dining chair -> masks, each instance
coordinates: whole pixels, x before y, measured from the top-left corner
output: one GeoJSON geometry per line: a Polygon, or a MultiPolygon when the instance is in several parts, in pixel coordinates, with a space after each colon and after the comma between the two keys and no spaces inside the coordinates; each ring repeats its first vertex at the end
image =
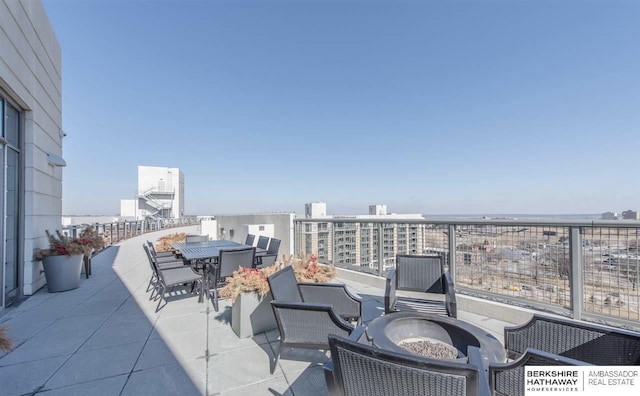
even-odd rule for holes
{"type": "Polygon", "coordinates": [[[244,244],[250,246],[252,246],[254,242],[255,238],[255,235],[251,234],[248,234],[247,236],[244,244]]]}
{"type": "Polygon", "coordinates": [[[169,290],[169,295],[177,285],[188,284],[192,284],[191,291],[193,291],[197,282],[201,279],[201,275],[194,272],[191,267],[182,265],[171,267],[166,264],[163,267],[154,260],[147,245],[142,245],[147,255],[150,263],[152,274],[150,282],[147,290],[148,292],[149,286],[153,286],[150,300],[154,299],[154,294],[157,292],[158,304],[156,308],[156,313],[160,310],[163,299],[166,305],[168,301],[165,295],[169,290]]]}
{"type": "Polygon", "coordinates": [[[269,243],[269,239],[271,238],[264,236],[259,236],[258,240],[257,245],[256,247],[259,249],[267,250],[268,245],[269,243]]]}
{"type": "Polygon", "coordinates": [[[147,255],[149,264],[152,271],[152,275],[148,285],[146,291],[153,290],[153,291],[150,297],[150,301],[153,298],[155,291],[158,287],[159,283],[159,280],[156,268],[160,269],[164,269],[179,268],[185,267],[183,262],[179,260],[164,262],[161,263],[157,261],[151,249],[147,245],[143,244],[143,248],[147,255]]]}
{"type": "Polygon", "coordinates": [[[148,245],[153,254],[158,258],[169,257],[175,257],[175,251],[165,251],[157,252],[154,245],[151,241],[147,240],[146,242],[148,245]]]}
{"type": "Polygon", "coordinates": [[[266,253],[262,254],[256,254],[256,267],[261,268],[269,266],[274,264],[277,259],[278,255],[279,247],[281,243],[281,239],[270,238],[269,244],[266,253]]]}
{"type": "Polygon", "coordinates": [[[247,247],[249,248],[226,250],[221,250],[219,254],[218,261],[214,264],[213,273],[213,280],[212,284],[213,288],[213,302],[215,311],[218,312],[218,288],[224,286],[227,277],[232,276],[234,271],[238,270],[241,266],[244,267],[251,268],[254,261],[256,248],[254,247],[247,247]]]}

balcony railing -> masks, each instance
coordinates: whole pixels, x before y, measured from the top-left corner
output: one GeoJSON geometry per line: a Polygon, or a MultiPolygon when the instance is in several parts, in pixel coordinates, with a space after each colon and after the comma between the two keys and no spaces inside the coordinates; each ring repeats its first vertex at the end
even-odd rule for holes
{"type": "Polygon", "coordinates": [[[75,237],[79,235],[82,230],[92,225],[104,239],[107,247],[124,240],[150,232],[177,227],[200,224],[200,220],[194,217],[184,217],[184,218],[165,221],[152,219],[133,221],[127,221],[107,223],[99,223],[76,225],[67,226],[62,228],[62,231],[65,235],[75,237]]]}
{"type": "MultiPolygon", "coordinates": [[[[383,276],[395,265],[395,254],[441,254],[445,256],[449,272],[453,275],[458,293],[480,297],[502,302],[552,311],[579,319],[626,323],[638,326],[640,303],[639,285],[640,261],[640,221],[595,221],[491,220],[447,219],[403,220],[323,219],[295,219],[295,236],[298,241],[304,224],[319,222],[328,224],[329,238],[333,238],[332,228],[345,228],[346,224],[375,230],[372,240],[367,239],[369,255],[345,256],[344,244],[340,246],[341,252],[324,251],[319,260],[341,267],[383,276]],[[410,224],[418,226],[411,242],[395,240],[387,230],[396,223],[402,227],[410,224]],[[378,257],[384,257],[381,265],[378,257]]],[[[302,245],[295,243],[296,250],[302,245]]],[[[295,251],[300,255],[308,252],[295,251]]]]}

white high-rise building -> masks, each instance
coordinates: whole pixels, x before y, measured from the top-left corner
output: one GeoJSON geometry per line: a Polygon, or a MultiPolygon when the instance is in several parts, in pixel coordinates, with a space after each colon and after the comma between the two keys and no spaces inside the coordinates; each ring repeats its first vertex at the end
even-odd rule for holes
{"type": "Polygon", "coordinates": [[[126,217],[133,217],[136,219],[152,218],[170,220],[168,219],[178,219],[184,216],[184,174],[177,168],[145,166],[138,166],[138,188],[136,199],[130,200],[121,200],[121,216],[126,217]]]}

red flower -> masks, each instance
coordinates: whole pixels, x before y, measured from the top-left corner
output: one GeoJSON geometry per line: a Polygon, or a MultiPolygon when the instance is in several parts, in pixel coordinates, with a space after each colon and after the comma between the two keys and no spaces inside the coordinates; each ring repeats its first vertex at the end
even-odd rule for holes
{"type": "Polygon", "coordinates": [[[61,255],[63,255],[67,254],[67,250],[66,247],[63,246],[58,244],[54,244],[53,246],[56,251],[61,255]]]}

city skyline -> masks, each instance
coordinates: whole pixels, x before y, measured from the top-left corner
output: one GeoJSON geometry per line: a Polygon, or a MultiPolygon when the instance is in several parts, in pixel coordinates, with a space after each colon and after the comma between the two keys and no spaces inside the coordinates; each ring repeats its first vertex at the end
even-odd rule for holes
{"type": "Polygon", "coordinates": [[[635,181],[634,149],[640,145],[640,52],[638,14],[640,3],[625,2],[358,2],[153,2],[83,2],[43,0],[61,46],[63,63],[63,128],[68,136],[64,139],[63,214],[117,214],[120,198],[134,198],[137,165],[177,167],[185,173],[185,213],[200,214],[296,211],[302,214],[304,202],[326,201],[335,214],[363,214],[369,204],[384,203],[394,212],[430,214],[543,213],[547,214],[598,213],[636,209],[640,188],[635,181]]]}

